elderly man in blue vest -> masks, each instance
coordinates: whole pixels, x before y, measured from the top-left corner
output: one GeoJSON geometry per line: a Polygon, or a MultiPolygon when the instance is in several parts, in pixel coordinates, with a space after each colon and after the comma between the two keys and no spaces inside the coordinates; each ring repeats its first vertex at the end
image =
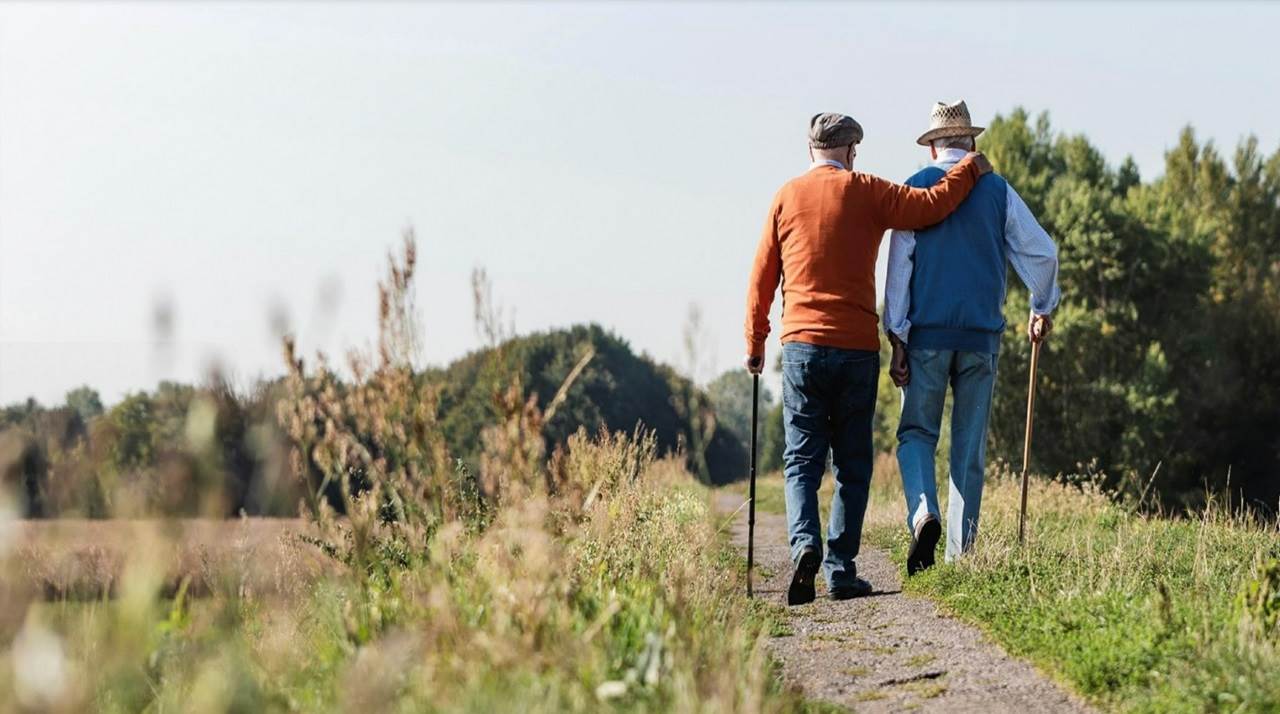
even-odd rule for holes
{"type": "MultiPolygon", "coordinates": [[[[1057,249],[1015,190],[997,173],[984,175],[967,198],[945,221],[922,231],[894,231],[891,235],[883,323],[893,347],[890,375],[903,392],[897,454],[907,503],[907,524],[912,536],[907,562],[909,576],[933,565],[942,528],[935,477],[935,457],[947,387],[952,389],[950,480],[945,557],[948,562],[971,547],[976,536],[983,488],[986,436],[1001,336],[1004,329],[1003,307],[1008,262],[1032,294],[1028,336],[1034,343],[1043,340],[1053,325],[1049,316],[1059,301],[1057,249]]],[[[928,187],[940,179],[948,169],[972,150],[983,128],[973,126],[964,101],[953,104],[937,103],[933,110],[929,129],[917,141],[928,148],[934,162],[905,181],[909,186],[928,187]]]]}

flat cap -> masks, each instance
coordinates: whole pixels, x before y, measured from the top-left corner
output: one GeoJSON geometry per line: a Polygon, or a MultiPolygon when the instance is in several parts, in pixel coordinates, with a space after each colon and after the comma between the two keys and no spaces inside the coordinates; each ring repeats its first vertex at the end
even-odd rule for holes
{"type": "Polygon", "coordinates": [[[809,130],[809,145],[815,148],[824,149],[838,148],[858,143],[863,139],[863,130],[859,123],[847,115],[836,113],[818,113],[811,119],[809,130]]]}

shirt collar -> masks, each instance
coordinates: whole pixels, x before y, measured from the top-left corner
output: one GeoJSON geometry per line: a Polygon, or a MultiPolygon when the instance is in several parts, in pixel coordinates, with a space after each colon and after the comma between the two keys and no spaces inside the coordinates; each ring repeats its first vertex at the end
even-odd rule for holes
{"type": "Polygon", "coordinates": [[[969,152],[963,149],[948,147],[937,151],[937,158],[933,161],[934,165],[947,164],[953,164],[963,160],[969,152]]]}
{"type": "Polygon", "coordinates": [[[829,159],[814,160],[810,166],[810,170],[823,166],[831,166],[843,170],[847,170],[847,167],[841,162],[829,159]]]}

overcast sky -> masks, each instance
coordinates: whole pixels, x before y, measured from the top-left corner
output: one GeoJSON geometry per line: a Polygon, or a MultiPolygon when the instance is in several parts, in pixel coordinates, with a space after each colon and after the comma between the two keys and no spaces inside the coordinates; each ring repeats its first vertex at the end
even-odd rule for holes
{"type": "Polygon", "coordinates": [[[1280,64],[1274,49],[1280,6],[1172,3],[964,4],[498,4],[72,3],[0,4],[0,403],[34,397],[56,404],[68,388],[88,382],[110,402],[164,378],[196,381],[210,361],[220,361],[244,381],[281,372],[272,314],[283,315],[306,349],[340,353],[373,337],[376,279],[404,227],[416,228],[422,258],[418,287],[428,362],[442,363],[479,346],[472,324],[470,272],[483,265],[521,332],[595,320],[661,360],[681,361],[681,329],[691,303],[701,307],[706,325],[703,377],[740,361],[746,273],[770,198],[781,183],[806,169],[805,123],[816,111],[844,111],[866,128],[857,168],[902,180],[927,159],[914,142],[935,100],[965,98],[979,123],[1019,106],[1050,113],[1056,129],[1087,134],[1114,163],[1132,153],[1147,179],[1160,172],[1163,153],[1185,123],[1227,148],[1254,132],[1268,154],[1280,144],[1280,64]],[[158,342],[157,311],[171,314],[171,339],[158,342]]]}

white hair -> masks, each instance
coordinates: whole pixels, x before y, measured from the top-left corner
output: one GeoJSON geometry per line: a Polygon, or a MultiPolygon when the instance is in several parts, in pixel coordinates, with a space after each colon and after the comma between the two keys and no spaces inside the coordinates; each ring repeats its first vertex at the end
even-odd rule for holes
{"type": "Polygon", "coordinates": [[[934,149],[941,150],[948,148],[954,148],[968,150],[974,150],[976,147],[976,141],[975,137],[969,136],[954,136],[935,139],[930,142],[934,149]]]}

